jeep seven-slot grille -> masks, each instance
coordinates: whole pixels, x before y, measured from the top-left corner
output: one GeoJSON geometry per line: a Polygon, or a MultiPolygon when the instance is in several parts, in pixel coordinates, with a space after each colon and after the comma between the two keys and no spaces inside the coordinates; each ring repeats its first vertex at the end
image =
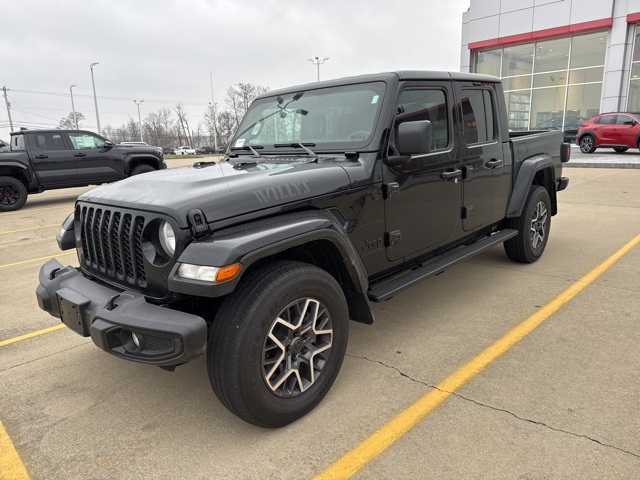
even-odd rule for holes
{"type": "Polygon", "coordinates": [[[142,248],[142,236],[145,220],[143,216],[100,208],[83,206],[81,210],[81,231],[82,247],[84,254],[84,265],[87,269],[97,272],[122,284],[127,284],[143,288],[147,286],[142,248]]]}

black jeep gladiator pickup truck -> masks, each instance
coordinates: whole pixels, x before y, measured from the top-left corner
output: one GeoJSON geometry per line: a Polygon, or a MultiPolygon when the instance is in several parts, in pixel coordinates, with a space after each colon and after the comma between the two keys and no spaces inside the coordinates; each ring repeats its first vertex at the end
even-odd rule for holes
{"type": "Polygon", "coordinates": [[[77,248],[79,269],[50,260],[41,268],[37,296],[40,307],[104,350],[120,358],[172,369],[206,352],[209,379],[218,398],[230,411],[256,426],[275,427],[286,425],[310,411],[327,393],[339,371],[346,351],[349,319],[367,323],[375,321],[371,303],[387,300],[403,289],[489,247],[503,242],[508,257],[517,262],[536,262],[548,242],[551,217],[557,213],[557,192],[567,187],[568,179],[562,176],[562,162],[569,160],[569,145],[562,143],[562,132],[537,132],[510,137],[501,82],[495,77],[458,73],[403,71],[329,81],[270,92],[257,98],[248,109],[223,159],[174,170],[155,172],[91,190],[79,197],[74,211],[64,222],[57,238],[61,250],[77,248]]]}
{"type": "Polygon", "coordinates": [[[0,212],[18,210],[26,203],[28,193],[39,193],[45,190],[92,185],[115,181],[129,176],[166,168],[161,148],[155,147],[145,147],[117,146],[103,137],[92,132],[77,130],[22,130],[11,134],[10,151],[0,150],[0,212]]]}

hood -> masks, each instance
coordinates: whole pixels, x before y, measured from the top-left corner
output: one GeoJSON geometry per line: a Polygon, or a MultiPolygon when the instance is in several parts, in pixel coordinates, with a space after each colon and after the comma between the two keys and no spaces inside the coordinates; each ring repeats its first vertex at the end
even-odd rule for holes
{"type": "Polygon", "coordinates": [[[332,160],[320,159],[316,162],[310,162],[308,158],[295,158],[288,157],[285,162],[265,158],[255,159],[249,158],[215,163],[202,163],[187,167],[155,171],[128,178],[112,184],[98,187],[80,196],[79,200],[118,207],[159,212],[173,217],[182,229],[187,227],[187,213],[193,209],[201,209],[209,223],[268,208],[320,196],[349,188],[350,178],[340,164],[332,160]]]}

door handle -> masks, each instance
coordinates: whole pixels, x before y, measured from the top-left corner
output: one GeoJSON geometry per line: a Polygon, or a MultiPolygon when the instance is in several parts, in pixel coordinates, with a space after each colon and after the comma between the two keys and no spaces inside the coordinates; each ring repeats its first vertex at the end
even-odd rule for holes
{"type": "Polygon", "coordinates": [[[73,155],[76,157],[83,157],[87,155],[84,153],[77,153],[73,155]]]}
{"type": "Polygon", "coordinates": [[[35,158],[38,159],[44,159],[48,158],[48,155],[36,155],[35,158]]]}
{"type": "Polygon", "coordinates": [[[440,176],[442,180],[451,180],[456,178],[460,178],[462,175],[462,170],[458,169],[454,169],[456,170],[442,172],[440,176]]]}
{"type": "Polygon", "coordinates": [[[485,164],[485,166],[491,169],[492,169],[504,166],[503,165],[503,161],[498,159],[492,159],[485,164]]]}

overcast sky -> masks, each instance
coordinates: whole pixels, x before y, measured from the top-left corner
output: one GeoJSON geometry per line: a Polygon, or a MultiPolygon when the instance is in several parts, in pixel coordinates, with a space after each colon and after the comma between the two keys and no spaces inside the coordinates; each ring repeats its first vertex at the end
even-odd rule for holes
{"type": "MultiPolygon", "coordinates": [[[[225,93],[230,86],[240,82],[261,85],[273,89],[316,81],[317,69],[306,59],[330,57],[320,68],[321,79],[401,69],[443,70],[460,71],[461,16],[469,6],[469,0],[181,0],[61,0],[24,0],[12,6],[4,2],[0,32],[0,87],[7,85],[14,127],[53,127],[72,110],[68,86],[76,84],[73,90],[76,110],[87,117],[83,128],[98,131],[92,92],[90,63],[99,62],[94,71],[101,125],[119,126],[133,118],[137,121],[137,108],[133,100],[145,100],[141,105],[142,117],[161,108],[172,108],[179,102],[183,103],[192,127],[204,119],[204,111],[211,100],[210,71],[213,77],[213,92],[218,108],[224,108],[225,93]]],[[[0,104],[0,139],[9,140],[7,112],[3,100],[0,104]]]]}

